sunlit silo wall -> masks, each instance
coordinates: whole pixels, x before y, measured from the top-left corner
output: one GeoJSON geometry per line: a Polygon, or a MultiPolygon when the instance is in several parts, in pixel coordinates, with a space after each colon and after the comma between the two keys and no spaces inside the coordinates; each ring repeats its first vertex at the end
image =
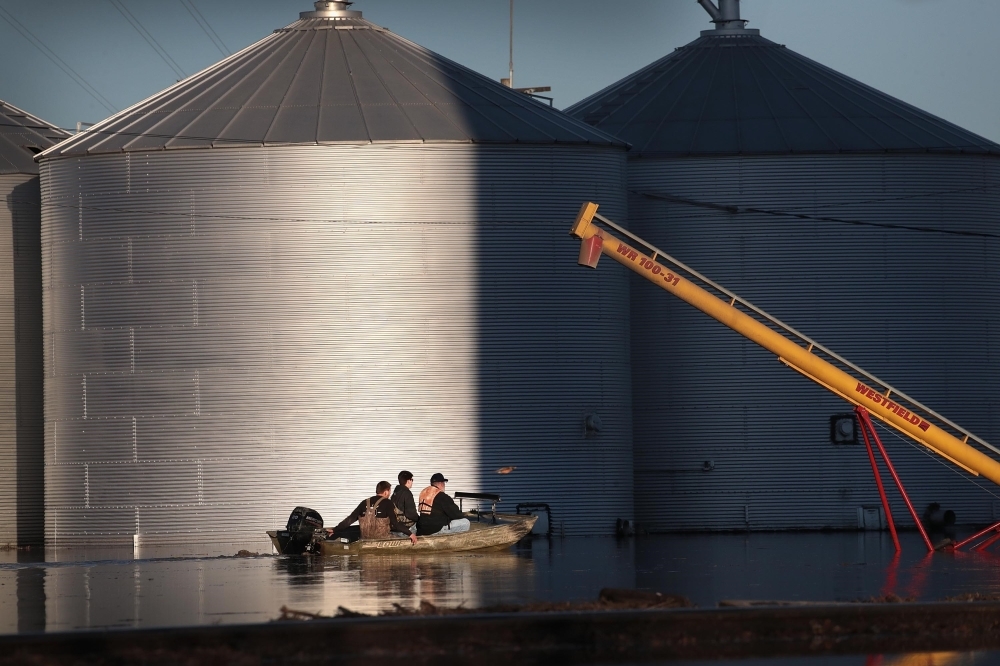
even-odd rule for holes
{"type": "MultiPolygon", "coordinates": [[[[834,72],[746,30],[703,37],[568,111],[634,144],[629,166],[631,230],[763,309],[994,444],[1000,441],[1000,337],[1000,256],[1000,146],[834,72]]],[[[654,530],[857,528],[859,508],[880,504],[864,445],[831,444],[830,419],[851,407],[780,364],[775,357],[667,294],[637,279],[633,284],[632,310],[636,488],[661,498],[654,511],[640,512],[636,519],[654,530]]],[[[934,501],[956,511],[960,524],[1000,520],[996,489],[883,430],[881,435],[919,512],[934,501]]],[[[896,520],[913,525],[900,498],[890,489],[896,520]]]]}
{"type": "Polygon", "coordinates": [[[580,123],[358,19],[349,30],[323,29],[321,20],[303,21],[127,113],[43,160],[43,236],[45,291],[47,542],[54,546],[85,542],[157,543],[260,539],[297,505],[313,506],[332,524],[402,468],[414,472],[418,491],[437,470],[450,479],[449,491],[497,491],[510,511],[520,502],[548,502],[557,527],[569,534],[611,533],[617,517],[632,517],[628,280],[622,274],[582,272],[566,230],[582,200],[600,199],[612,214],[626,215],[624,146],[580,123]],[[286,109],[276,102],[270,124],[219,123],[215,136],[299,131],[302,145],[273,145],[157,151],[117,127],[162,137],[159,122],[173,126],[177,140],[208,134],[182,125],[256,109],[260,69],[282,64],[266,84],[304,90],[311,72],[329,74],[356,50],[361,54],[334,103],[317,105],[320,124],[281,123],[286,109]],[[409,107],[365,102],[380,85],[397,99],[419,88],[426,100],[409,107]],[[361,139],[323,141],[323,131],[343,131],[369,132],[361,139]],[[357,113],[366,123],[323,124],[334,113],[357,113]],[[248,70],[256,73],[246,100],[233,98],[248,70]],[[424,141],[392,140],[397,128],[424,133],[424,141]],[[604,428],[588,436],[583,425],[588,414],[599,415],[604,428]],[[536,128],[529,141],[517,137],[519,116],[536,128]],[[479,142],[477,132],[507,132],[505,141],[479,142]],[[414,124],[384,124],[394,113],[414,124]],[[602,499],[582,502],[581,488],[602,499]],[[435,114],[455,122],[434,126],[435,114]],[[461,96],[475,97],[477,112],[461,96]],[[102,155],[101,142],[117,144],[102,155]],[[447,129],[454,140],[436,139],[447,129]]]}
{"type": "Polygon", "coordinates": [[[46,122],[4,102],[0,101],[0,287],[0,517],[0,545],[36,545],[42,542],[44,512],[43,479],[42,303],[41,282],[39,176],[33,155],[68,136],[46,122]]]}

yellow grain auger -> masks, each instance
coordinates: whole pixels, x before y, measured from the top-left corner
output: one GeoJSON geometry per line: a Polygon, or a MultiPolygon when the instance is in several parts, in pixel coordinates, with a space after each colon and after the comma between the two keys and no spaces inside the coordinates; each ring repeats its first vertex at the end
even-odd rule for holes
{"type": "MultiPolygon", "coordinates": [[[[929,549],[933,547],[871,422],[869,414],[916,441],[934,453],[974,475],[984,477],[1000,485],[1000,463],[976,448],[972,444],[999,454],[1000,450],[924,406],[678,261],[598,213],[598,204],[589,202],[581,207],[570,233],[582,241],[578,264],[595,269],[602,253],[776,355],[779,361],[854,405],[896,549],[900,548],[891,512],[874,456],[872,441],[878,448],[912,515],[929,549]],[[610,229],[628,238],[648,254],[620,240],[610,229]]],[[[956,549],[977,541],[982,548],[1000,538],[1000,522],[951,547],[956,549]]]]}

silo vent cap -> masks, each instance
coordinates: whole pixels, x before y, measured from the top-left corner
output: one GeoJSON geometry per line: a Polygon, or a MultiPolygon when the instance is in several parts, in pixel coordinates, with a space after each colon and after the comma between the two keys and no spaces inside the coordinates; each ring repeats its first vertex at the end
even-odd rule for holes
{"type": "Polygon", "coordinates": [[[739,0],[718,0],[718,5],[712,0],[698,0],[699,4],[707,11],[716,27],[712,30],[701,32],[702,36],[726,36],[759,34],[759,30],[749,30],[745,28],[747,21],[741,18],[739,0]]]}
{"type": "Polygon", "coordinates": [[[300,19],[317,18],[362,18],[362,12],[347,9],[353,3],[349,0],[320,0],[314,3],[315,10],[310,12],[304,12],[300,13],[300,19]]]}

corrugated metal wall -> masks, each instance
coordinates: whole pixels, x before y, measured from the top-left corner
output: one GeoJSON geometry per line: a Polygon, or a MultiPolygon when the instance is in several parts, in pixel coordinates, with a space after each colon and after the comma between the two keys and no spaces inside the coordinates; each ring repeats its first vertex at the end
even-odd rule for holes
{"type": "Polygon", "coordinates": [[[314,506],[332,525],[403,467],[417,475],[417,490],[437,470],[450,477],[449,491],[499,491],[508,509],[518,502],[548,502],[568,534],[611,533],[615,518],[632,516],[628,279],[618,272],[589,273],[575,267],[576,247],[565,234],[582,200],[601,200],[610,214],[625,216],[625,157],[620,149],[554,146],[485,148],[468,145],[365,145],[174,151],[51,160],[42,162],[46,388],[46,533],[49,546],[107,540],[153,542],[261,539],[263,531],[283,524],[294,505],[314,506]],[[584,437],[584,417],[597,412],[606,426],[597,438],[584,437]],[[492,472],[501,465],[518,467],[506,477],[492,472]]]}
{"type": "Polygon", "coordinates": [[[18,174],[0,175],[0,197],[4,198],[0,211],[0,517],[0,544],[38,545],[43,539],[43,511],[41,285],[39,230],[40,220],[38,176],[18,174]]]}
{"type": "MultiPolygon", "coordinates": [[[[642,159],[630,161],[631,227],[638,234],[744,298],[994,444],[1000,444],[1000,238],[1000,159],[949,155],[822,155],[694,159],[642,159]],[[894,224],[994,235],[990,237],[934,233],[742,212],[738,214],[635,195],[637,191],[698,201],[878,224],[894,224]]],[[[633,284],[633,353],[636,482],[639,495],[654,494],[660,503],[656,513],[640,513],[636,519],[658,530],[856,528],[858,506],[880,503],[864,447],[830,444],[830,417],[850,407],[783,366],[773,356],[685,304],[638,279],[633,284]]],[[[884,431],[883,438],[919,511],[934,500],[955,511],[963,523],[1000,519],[1000,489],[981,479],[975,480],[884,431]]],[[[897,495],[890,494],[897,521],[913,524],[897,495]]]]}

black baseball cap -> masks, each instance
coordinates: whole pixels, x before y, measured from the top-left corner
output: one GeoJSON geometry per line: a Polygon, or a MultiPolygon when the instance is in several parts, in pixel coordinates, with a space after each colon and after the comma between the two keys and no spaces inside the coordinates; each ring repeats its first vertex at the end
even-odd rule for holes
{"type": "Polygon", "coordinates": [[[439,482],[443,482],[447,483],[449,481],[440,473],[434,473],[430,479],[430,483],[433,484],[439,482]]]}

